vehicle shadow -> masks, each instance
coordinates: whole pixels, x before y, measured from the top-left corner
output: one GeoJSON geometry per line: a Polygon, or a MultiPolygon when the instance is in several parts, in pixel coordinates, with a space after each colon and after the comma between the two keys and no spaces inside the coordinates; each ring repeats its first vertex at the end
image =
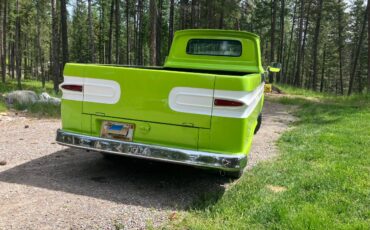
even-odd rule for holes
{"type": "Polygon", "coordinates": [[[177,209],[181,210],[201,207],[205,208],[218,200],[224,194],[225,184],[231,180],[217,174],[190,167],[123,157],[115,157],[111,159],[104,159],[102,155],[96,152],[89,152],[77,149],[68,148],[49,155],[35,159],[0,173],[0,181],[10,183],[20,184],[91,197],[121,203],[159,209],[177,209]],[[211,201],[207,200],[207,205],[198,205],[205,197],[211,197],[211,201]]]}

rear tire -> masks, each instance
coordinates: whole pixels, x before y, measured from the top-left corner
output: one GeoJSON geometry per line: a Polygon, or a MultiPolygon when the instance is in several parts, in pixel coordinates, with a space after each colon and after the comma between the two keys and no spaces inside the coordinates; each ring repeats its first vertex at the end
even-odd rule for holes
{"type": "Polygon", "coordinates": [[[116,160],[119,156],[117,155],[104,152],[100,152],[104,159],[107,160],[116,160]]]}
{"type": "Polygon", "coordinates": [[[260,113],[257,119],[257,123],[254,133],[255,134],[258,132],[261,126],[262,122],[262,114],[260,113]]]}
{"type": "Polygon", "coordinates": [[[228,177],[234,179],[239,179],[243,174],[244,170],[239,170],[241,171],[224,171],[223,174],[228,177]]]}

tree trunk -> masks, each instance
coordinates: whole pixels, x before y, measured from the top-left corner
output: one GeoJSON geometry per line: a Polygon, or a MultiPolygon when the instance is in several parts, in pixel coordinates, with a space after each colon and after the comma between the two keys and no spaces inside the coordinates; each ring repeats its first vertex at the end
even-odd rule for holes
{"type": "MultiPolygon", "coordinates": [[[[305,60],[305,49],[307,37],[309,24],[310,15],[311,9],[311,5],[313,1],[314,0],[310,0],[309,5],[308,3],[308,8],[305,21],[306,21],[304,28],[302,45],[301,50],[301,62],[300,66],[302,67],[301,70],[300,77],[300,81],[303,87],[304,80],[304,76],[305,76],[304,72],[305,60]]],[[[308,80],[310,79],[306,79],[306,82],[310,81],[308,80]]],[[[306,84],[306,86],[309,86],[309,84],[306,84]]]]}
{"type": "Polygon", "coordinates": [[[15,35],[15,47],[16,63],[16,67],[17,85],[19,90],[23,89],[22,88],[21,83],[21,67],[22,57],[21,52],[22,54],[21,45],[21,25],[20,21],[19,4],[19,0],[17,0],[16,3],[16,16],[15,35]]]}
{"type": "Polygon", "coordinates": [[[51,46],[52,52],[52,71],[54,82],[54,91],[57,93],[59,89],[58,87],[59,83],[59,76],[60,72],[59,61],[59,51],[58,46],[59,41],[58,32],[57,11],[56,6],[56,0],[51,0],[51,4],[52,24],[52,42],[51,46]]]}
{"type": "Polygon", "coordinates": [[[120,62],[120,0],[116,0],[115,16],[115,26],[116,24],[115,31],[115,43],[116,53],[115,58],[116,64],[119,64],[120,62]]]}
{"type": "Polygon", "coordinates": [[[339,49],[338,47],[339,55],[339,74],[340,80],[339,78],[340,84],[340,92],[342,96],[344,94],[343,85],[343,57],[342,59],[343,44],[342,29],[343,31],[342,18],[342,10],[340,6],[341,2],[341,0],[338,0],[338,31],[339,49]]]}
{"type": "Polygon", "coordinates": [[[100,6],[99,15],[100,20],[99,27],[99,43],[98,47],[99,51],[99,63],[105,63],[105,5],[105,1],[101,0],[99,2],[100,6]]]}
{"type": "Polygon", "coordinates": [[[370,93],[370,44],[369,46],[370,42],[370,8],[369,6],[370,0],[367,1],[367,7],[368,5],[367,9],[368,21],[368,80],[367,78],[368,82],[367,89],[368,93],[370,93]]]}
{"type": "MultiPolygon", "coordinates": [[[[285,0],[281,0],[281,4],[280,21],[280,44],[278,58],[278,63],[279,61],[282,65],[283,63],[284,43],[285,25],[284,20],[285,22],[284,14],[285,16],[285,0]]],[[[286,67],[283,67],[279,73],[277,75],[277,82],[280,82],[281,80],[284,76],[284,68],[286,67]]]]}
{"type": "Polygon", "coordinates": [[[130,1],[128,0],[126,0],[126,10],[125,8],[126,12],[125,11],[126,15],[126,64],[129,65],[130,65],[130,44],[129,27],[129,13],[130,1]]]}
{"type": "Polygon", "coordinates": [[[180,7],[180,13],[181,29],[185,29],[188,28],[189,25],[188,20],[188,8],[189,0],[181,0],[179,1],[180,7]]]}
{"type": "MultiPolygon", "coordinates": [[[[292,21],[292,25],[290,34],[290,38],[288,50],[287,55],[287,60],[285,66],[283,63],[283,68],[287,69],[286,70],[286,75],[284,84],[285,83],[291,82],[291,78],[292,79],[289,74],[289,69],[291,48],[292,46],[294,34],[295,25],[296,17],[296,12],[298,0],[297,0],[294,5],[293,16],[292,21]]],[[[293,73],[294,75],[294,72],[293,73]]]]}
{"type": "Polygon", "coordinates": [[[93,29],[92,12],[92,5],[91,0],[88,0],[88,19],[89,29],[88,27],[89,35],[89,43],[90,61],[93,63],[95,63],[95,52],[94,35],[93,29]]]}
{"type": "Polygon", "coordinates": [[[3,22],[3,36],[2,45],[3,43],[2,61],[1,66],[2,64],[2,82],[5,83],[6,73],[6,67],[7,49],[7,13],[7,9],[8,3],[7,5],[7,0],[4,0],[4,5],[3,22]]]}
{"type": "Polygon", "coordinates": [[[69,60],[68,34],[67,23],[67,15],[66,4],[66,0],[61,0],[61,11],[60,9],[61,15],[61,35],[62,43],[61,41],[62,47],[62,71],[64,68],[64,66],[69,60]]]}
{"type": "Polygon", "coordinates": [[[221,10],[220,14],[219,27],[217,28],[222,29],[223,29],[224,25],[224,12],[225,0],[222,0],[221,3],[221,10]]]}
{"type": "Polygon", "coordinates": [[[323,5],[323,0],[319,0],[319,4],[317,13],[316,24],[313,42],[313,60],[312,79],[312,89],[316,91],[317,85],[317,61],[318,45],[320,32],[321,22],[322,9],[323,5]]]}
{"type": "MultiPolygon", "coordinates": [[[[275,61],[275,37],[276,13],[276,4],[277,4],[276,0],[272,0],[271,5],[271,11],[272,15],[271,20],[271,29],[270,36],[271,34],[270,41],[271,39],[270,54],[270,59],[269,64],[275,61]]],[[[269,83],[273,83],[273,79],[274,73],[270,72],[269,75],[269,83]]]]}
{"type": "MultiPolygon", "coordinates": [[[[2,56],[3,50],[3,42],[2,44],[3,38],[3,25],[1,22],[0,25],[1,23],[0,28],[0,67],[1,73],[3,68],[2,66],[3,54],[2,56]]],[[[4,2],[0,2],[0,23],[3,18],[3,6],[5,9],[5,4],[2,3],[4,2]]]]}
{"type": "Polygon", "coordinates": [[[156,44],[157,38],[156,31],[157,33],[157,7],[156,0],[150,0],[150,7],[149,5],[150,11],[150,65],[152,65],[152,66],[156,64],[156,58],[157,60],[156,54],[157,54],[156,50],[157,50],[156,44]]]}
{"type": "Polygon", "coordinates": [[[326,45],[325,43],[323,52],[322,65],[321,79],[320,86],[320,92],[323,92],[324,82],[325,72],[326,56],[326,45]]]}
{"type": "Polygon", "coordinates": [[[10,52],[11,50],[10,55],[10,68],[11,78],[14,79],[15,75],[15,42],[13,41],[11,42],[10,43],[10,48],[11,46],[10,52]]]}
{"type": "Polygon", "coordinates": [[[271,41],[270,54],[270,63],[275,61],[275,41],[276,19],[276,10],[277,0],[272,0],[271,5],[271,13],[272,11],[271,24],[270,41],[271,41]]]}
{"type": "Polygon", "coordinates": [[[162,64],[162,25],[163,17],[162,13],[163,7],[163,0],[158,0],[157,15],[157,22],[156,29],[157,27],[156,36],[156,65],[158,66],[162,64]]]}
{"type": "MultiPolygon", "coordinates": [[[[363,21],[359,39],[356,50],[353,63],[352,69],[350,75],[350,79],[348,92],[348,96],[350,96],[352,92],[353,84],[356,73],[357,64],[361,50],[362,43],[365,31],[367,19],[367,8],[366,10],[364,13],[364,19],[363,21]]],[[[366,7],[368,8],[369,6],[366,7]]]]}
{"type": "MultiPolygon", "coordinates": [[[[36,36],[35,41],[36,60],[35,61],[35,69],[37,79],[39,79],[40,75],[39,72],[39,68],[41,65],[41,36],[36,36]]],[[[36,33],[39,34],[40,34],[41,30],[41,22],[40,17],[41,11],[40,2],[37,2],[36,5],[36,21],[35,19],[36,27],[36,33]]]]}
{"type": "Polygon", "coordinates": [[[138,65],[142,65],[144,64],[143,59],[143,0],[138,0],[138,23],[138,54],[137,52],[138,60],[138,65]]]}
{"type": "Polygon", "coordinates": [[[195,9],[197,2],[196,0],[192,0],[191,3],[191,26],[192,30],[194,28],[196,28],[196,9],[195,9]]]}
{"type": "Polygon", "coordinates": [[[304,0],[301,0],[300,3],[300,20],[298,36],[298,49],[296,67],[294,79],[294,84],[295,86],[299,86],[300,84],[300,73],[301,67],[302,51],[301,47],[302,43],[303,23],[304,19],[304,0]]]}
{"type": "Polygon", "coordinates": [[[109,35],[108,42],[107,55],[106,59],[108,64],[111,64],[112,62],[112,55],[113,37],[113,24],[114,6],[115,0],[112,0],[111,3],[110,13],[109,24],[109,35]]]}
{"type": "Polygon", "coordinates": [[[137,51],[138,49],[137,48],[138,32],[137,26],[138,28],[138,20],[137,11],[135,11],[135,13],[133,15],[133,22],[134,20],[133,27],[133,32],[134,30],[133,37],[134,37],[133,41],[134,57],[134,62],[136,66],[138,62],[137,51]]]}
{"type": "Polygon", "coordinates": [[[172,42],[174,31],[174,0],[170,0],[170,6],[169,21],[169,25],[168,42],[168,49],[169,51],[172,43],[172,42]]]}

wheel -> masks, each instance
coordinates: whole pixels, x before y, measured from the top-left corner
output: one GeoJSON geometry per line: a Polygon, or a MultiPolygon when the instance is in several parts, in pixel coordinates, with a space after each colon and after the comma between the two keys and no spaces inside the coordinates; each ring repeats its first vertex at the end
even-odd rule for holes
{"type": "Polygon", "coordinates": [[[238,179],[242,176],[244,171],[242,170],[238,170],[240,171],[223,171],[222,174],[230,178],[234,179],[238,179]]]}
{"type": "Polygon", "coordinates": [[[262,114],[260,113],[257,119],[257,123],[256,127],[254,131],[254,134],[256,134],[259,130],[261,126],[262,122],[262,114]]]}
{"type": "Polygon", "coordinates": [[[104,152],[100,152],[104,159],[109,160],[115,160],[120,156],[117,156],[117,155],[104,152]]]}

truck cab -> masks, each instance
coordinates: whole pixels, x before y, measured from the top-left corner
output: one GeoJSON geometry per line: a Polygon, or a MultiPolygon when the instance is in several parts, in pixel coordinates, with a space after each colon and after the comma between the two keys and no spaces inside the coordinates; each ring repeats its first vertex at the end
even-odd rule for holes
{"type": "Polygon", "coordinates": [[[62,104],[62,129],[57,131],[57,142],[63,145],[113,154],[215,169],[239,175],[246,165],[247,157],[263,106],[264,72],[261,63],[259,37],[251,33],[239,31],[217,30],[183,30],[175,33],[169,54],[163,67],[148,67],[67,63],[64,70],[64,81],[59,87],[63,91],[62,104]]]}

